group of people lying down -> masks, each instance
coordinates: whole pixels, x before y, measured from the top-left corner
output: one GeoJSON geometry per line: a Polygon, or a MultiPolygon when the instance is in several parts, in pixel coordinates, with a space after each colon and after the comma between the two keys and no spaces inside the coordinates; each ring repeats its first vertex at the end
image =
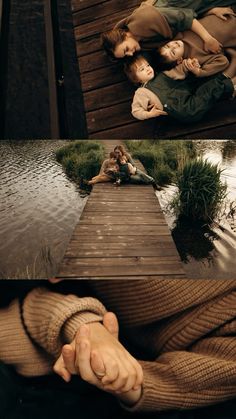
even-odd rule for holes
{"type": "Polygon", "coordinates": [[[220,98],[230,98],[235,96],[236,82],[236,16],[233,9],[236,4],[236,0],[214,0],[210,2],[188,0],[177,2],[173,0],[146,0],[131,15],[119,22],[112,30],[102,34],[102,40],[105,51],[111,56],[124,59],[124,71],[131,82],[140,86],[135,93],[132,105],[132,113],[134,117],[141,120],[165,115],[169,115],[180,121],[189,123],[200,120],[220,98]],[[152,50],[152,59],[144,53],[152,50]],[[226,7],[212,7],[216,6],[228,6],[226,7]]]}
{"type": "Polygon", "coordinates": [[[129,153],[125,151],[124,147],[118,144],[110,154],[108,159],[104,160],[101,167],[99,174],[86,183],[92,185],[103,182],[108,182],[113,181],[115,185],[119,185],[122,183],[145,184],[149,184],[153,185],[156,190],[160,188],[156,183],[153,177],[150,176],[135,166],[135,163],[129,153]]]}

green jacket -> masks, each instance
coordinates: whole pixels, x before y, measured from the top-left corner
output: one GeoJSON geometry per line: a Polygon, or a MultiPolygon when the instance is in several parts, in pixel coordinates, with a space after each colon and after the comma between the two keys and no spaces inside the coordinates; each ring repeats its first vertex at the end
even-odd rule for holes
{"type": "Polygon", "coordinates": [[[233,85],[231,79],[226,78],[222,73],[205,79],[206,81],[201,80],[201,84],[191,76],[186,79],[177,81],[170,78],[163,73],[159,73],[156,77],[147,83],[145,87],[152,91],[159,98],[163,105],[165,111],[171,116],[180,121],[187,123],[191,123],[200,120],[223,95],[230,96],[233,92],[233,85]]]}

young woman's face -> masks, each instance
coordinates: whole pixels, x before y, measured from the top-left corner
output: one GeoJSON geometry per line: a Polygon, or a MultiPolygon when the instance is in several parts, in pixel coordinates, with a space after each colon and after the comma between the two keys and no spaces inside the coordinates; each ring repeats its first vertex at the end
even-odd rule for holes
{"type": "Polygon", "coordinates": [[[117,150],[114,150],[115,155],[116,153],[116,157],[117,159],[122,156],[122,152],[118,149],[116,149],[117,150]]]}
{"type": "Polygon", "coordinates": [[[149,81],[154,78],[154,71],[153,69],[148,62],[144,59],[138,61],[135,73],[136,75],[137,81],[140,83],[145,83],[149,81]]]}
{"type": "Polygon", "coordinates": [[[160,50],[161,55],[166,57],[169,63],[170,62],[171,62],[182,59],[184,52],[184,43],[180,40],[176,40],[178,41],[171,41],[164,45],[160,50]]]}
{"type": "Polygon", "coordinates": [[[140,51],[141,48],[137,40],[133,38],[133,36],[129,33],[127,33],[126,36],[125,40],[121,43],[117,45],[114,51],[114,56],[117,58],[123,58],[126,56],[133,56],[135,52],[140,51]]]}

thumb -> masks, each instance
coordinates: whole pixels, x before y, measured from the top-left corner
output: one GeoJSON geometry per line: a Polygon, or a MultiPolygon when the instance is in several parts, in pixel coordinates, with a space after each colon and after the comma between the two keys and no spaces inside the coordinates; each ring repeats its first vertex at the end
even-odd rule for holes
{"type": "Polygon", "coordinates": [[[116,316],[115,314],[111,312],[108,312],[104,315],[103,320],[103,324],[106,329],[117,339],[118,339],[119,327],[118,321],[116,316]]]}
{"type": "Polygon", "coordinates": [[[227,19],[227,17],[223,15],[219,15],[219,18],[226,21],[227,19]]]}

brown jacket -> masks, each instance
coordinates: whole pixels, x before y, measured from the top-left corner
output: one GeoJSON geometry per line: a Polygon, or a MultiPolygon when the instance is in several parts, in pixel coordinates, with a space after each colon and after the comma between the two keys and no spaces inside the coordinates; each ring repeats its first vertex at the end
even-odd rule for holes
{"type": "MultiPolygon", "coordinates": [[[[181,39],[184,43],[184,58],[197,58],[201,66],[200,72],[198,77],[203,77],[212,75],[225,70],[228,66],[229,62],[223,51],[221,54],[215,54],[209,53],[204,50],[204,44],[202,40],[198,35],[191,31],[186,31],[177,35],[175,39],[181,39]]],[[[236,48],[236,17],[232,16],[228,17],[226,22],[214,15],[209,15],[200,20],[201,24],[208,30],[210,34],[220,42],[223,46],[225,48],[229,47],[236,48]]]]}
{"type": "MultiPolygon", "coordinates": [[[[176,408],[184,409],[207,405],[228,399],[236,396],[236,287],[235,280],[178,280],[158,279],[154,278],[146,280],[123,281],[90,281],[92,297],[81,298],[71,295],[66,296],[51,292],[46,289],[38,288],[30,292],[24,300],[22,306],[22,317],[20,313],[19,301],[15,300],[9,307],[1,310],[0,323],[1,333],[0,358],[7,363],[15,366],[17,371],[25,375],[40,375],[51,372],[53,362],[60,352],[62,344],[71,341],[80,324],[101,320],[106,308],[116,313],[124,335],[134,349],[134,356],[140,355],[139,359],[144,371],[143,393],[140,400],[131,410],[150,411],[176,408]]],[[[78,280],[78,295],[81,285],[78,280]]]]}

